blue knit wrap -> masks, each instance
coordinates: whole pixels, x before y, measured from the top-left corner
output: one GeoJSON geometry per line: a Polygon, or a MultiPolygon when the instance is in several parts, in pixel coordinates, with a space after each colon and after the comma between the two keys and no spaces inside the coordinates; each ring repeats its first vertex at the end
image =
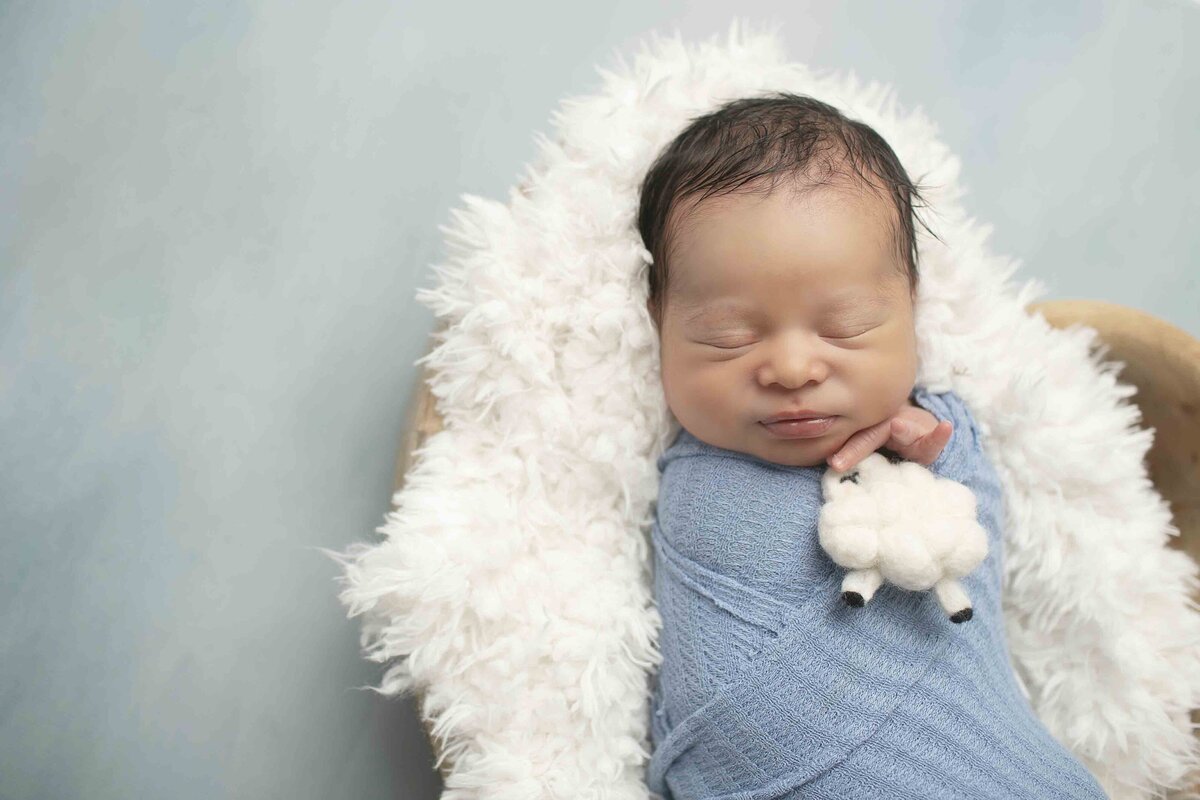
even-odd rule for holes
{"type": "Polygon", "coordinates": [[[646,778],[651,791],[669,800],[799,798],[979,799],[990,798],[1105,798],[1095,778],[1041,723],[1019,689],[1010,664],[1001,609],[1004,505],[1000,482],[981,445],[978,427],[959,395],[914,388],[913,402],[954,425],[953,436],[930,470],[968,486],[976,495],[979,522],[988,533],[989,556],[961,582],[972,600],[973,618],[958,625],[949,620],[933,592],[910,592],[885,583],[865,607],[847,607],[839,593],[844,573],[818,545],[817,524],[824,467],[788,467],[704,443],[684,429],[658,460],[661,482],[653,528],[655,600],[664,622],[659,643],[664,658],[653,683],[651,732],[654,749],[646,778]]]}

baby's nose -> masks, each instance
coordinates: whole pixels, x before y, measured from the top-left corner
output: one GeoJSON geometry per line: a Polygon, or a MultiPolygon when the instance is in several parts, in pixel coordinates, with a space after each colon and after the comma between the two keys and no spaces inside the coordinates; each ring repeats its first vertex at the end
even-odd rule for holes
{"type": "Polygon", "coordinates": [[[766,356],[758,370],[760,383],[765,386],[777,384],[789,389],[799,388],[810,382],[822,382],[829,376],[829,366],[819,350],[821,339],[814,334],[802,331],[779,333],[766,349],[766,356]]]}

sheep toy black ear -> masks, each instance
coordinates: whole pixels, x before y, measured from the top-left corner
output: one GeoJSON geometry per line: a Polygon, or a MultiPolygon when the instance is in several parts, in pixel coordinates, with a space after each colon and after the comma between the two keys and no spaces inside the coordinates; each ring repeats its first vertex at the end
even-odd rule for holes
{"type": "Polygon", "coordinates": [[[970,599],[959,579],[978,567],[988,553],[987,533],[977,520],[975,495],[968,487],[954,480],[938,476],[920,463],[890,459],[876,452],[845,472],[829,467],[822,478],[824,501],[818,519],[818,542],[834,562],[849,570],[842,583],[842,596],[847,605],[859,608],[869,602],[883,581],[911,591],[933,590],[952,622],[961,624],[974,616],[970,599]]]}

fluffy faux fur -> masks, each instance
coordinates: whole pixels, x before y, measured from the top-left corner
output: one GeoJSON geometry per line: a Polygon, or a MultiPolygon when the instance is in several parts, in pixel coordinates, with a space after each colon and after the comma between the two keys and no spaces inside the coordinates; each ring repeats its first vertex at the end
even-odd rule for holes
{"type": "Polygon", "coordinates": [[[781,90],[814,95],[879,130],[916,180],[932,185],[926,217],[945,245],[919,230],[922,274],[916,317],[922,386],[957,390],[975,414],[1004,485],[1008,510],[1005,611],[1013,658],[1040,719],[1096,774],[1113,798],[1149,798],[1186,781],[1199,762],[1188,711],[1200,704],[1200,611],[1189,598],[1199,585],[1196,563],[1165,544],[1177,532],[1142,463],[1154,432],[1138,428],[1140,414],[1089,327],[1060,331],[1023,309],[1044,291],[1039,282],[1009,283],[1018,263],[988,251],[989,228],[968,217],[960,204],[959,161],[937,138],[935,127],[920,111],[901,111],[888,87],[789,63],[775,34],[747,32],[735,21],[727,38],[694,45],[653,35],[630,65],[602,71],[603,88],[594,95],[567,99],[553,116],[558,142],[539,136],[540,160],[506,204],[466,194],[447,229],[451,263],[434,267],[439,284],[416,294],[446,329],[427,359],[433,374],[430,385],[446,425],[421,448],[375,544],[357,543],[336,557],[345,569],[341,598],[351,617],[362,616],[365,657],[389,664],[377,691],[390,695],[417,689],[451,765],[443,798],[646,798],[648,677],[660,660],[646,536],[657,491],[655,460],[676,429],[659,384],[657,340],[645,307],[647,254],[634,227],[639,182],[658,151],[693,117],[733,98],[781,90]]]}

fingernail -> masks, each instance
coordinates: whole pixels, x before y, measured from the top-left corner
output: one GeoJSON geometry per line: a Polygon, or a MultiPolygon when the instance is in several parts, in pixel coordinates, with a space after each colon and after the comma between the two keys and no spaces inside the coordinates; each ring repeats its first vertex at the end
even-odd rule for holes
{"type": "Polygon", "coordinates": [[[832,464],[836,469],[841,470],[846,460],[842,457],[836,457],[832,459],[832,464]]]}

